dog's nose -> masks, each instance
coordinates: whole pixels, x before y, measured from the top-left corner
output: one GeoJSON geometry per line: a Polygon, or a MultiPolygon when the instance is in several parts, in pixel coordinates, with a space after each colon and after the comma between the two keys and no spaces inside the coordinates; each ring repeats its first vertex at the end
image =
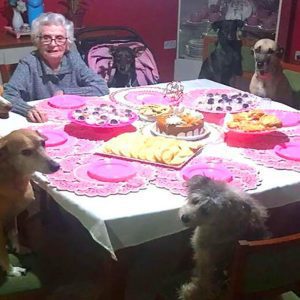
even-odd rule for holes
{"type": "Polygon", "coordinates": [[[55,172],[59,170],[60,166],[57,162],[51,160],[49,163],[49,167],[50,171],[54,173],[55,172]]]}
{"type": "Polygon", "coordinates": [[[184,223],[188,223],[190,220],[189,216],[184,214],[181,216],[181,221],[184,223]]]}
{"type": "Polygon", "coordinates": [[[264,62],[259,62],[261,61],[257,62],[257,67],[262,68],[264,64],[264,62]]]}

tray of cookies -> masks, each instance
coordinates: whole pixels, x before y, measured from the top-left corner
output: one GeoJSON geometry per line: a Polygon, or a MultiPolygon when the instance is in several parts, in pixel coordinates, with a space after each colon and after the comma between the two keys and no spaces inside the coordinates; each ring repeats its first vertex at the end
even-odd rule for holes
{"type": "Polygon", "coordinates": [[[103,144],[96,152],[96,154],[112,157],[152,164],[160,166],[169,167],[177,169],[181,168],[196,155],[200,152],[203,147],[203,143],[179,140],[158,136],[152,136],[144,135],[141,133],[133,132],[135,133],[125,133],[111,139],[103,144]]]}

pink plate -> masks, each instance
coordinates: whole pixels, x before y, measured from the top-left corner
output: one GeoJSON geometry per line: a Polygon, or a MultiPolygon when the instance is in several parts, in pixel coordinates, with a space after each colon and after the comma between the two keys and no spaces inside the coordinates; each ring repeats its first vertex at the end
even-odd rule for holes
{"type": "Polygon", "coordinates": [[[163,93],[158,91],[130,91],[125,95],[125,99],[130,102],[140,105],[155,104],[169,104],[171,103],[171,99],[169,97],[165,97],[163,93]]]}
{"type": "Polygon", "coordinates": [[[87,172],[90,177],[97,180],[107,182],[118,182],[125,181],[135,176],[136,172],[136,169],[129,162],[118,160],[111,160],[109,161],[99,161],[91,164],[89,167],[87,172]]]}
{"type": "Polygon", "coordinates": [[[296,161],[300,161],[300,142],[288,142],[278,145],[277,144],[274,148],[274,152],[279,156],[283,158],[296,161]]]}
{"type": "Polygon", "coordinates": [[[45,129],[43,130],[39,130],[39,132],[47,138],[46,142],[45,143],[46,147],[52,147],[61,145],[65,143],[68,139],[68,133],[67,135],[64,131],[55,129],[45,129]]]}
{"type": "Polygon", "coordinates": [[[198,175],[205,176],[215,180],[228,182],[232,181],[233,177],[229,170],[226,168],[220,165],[199,163],[199,164],[194,165],[184,168],[181,173],[184,179],[187,180],[191,179],[193,176],[198,175]]]}
{"type": "Polygon", "coordinates": [[[48,104],[53,107],[55,108],[68,109],[78,108],[84,105],[85,105],[86,101],[83,97],[75,95],[58,95],[60,96],[55,96],[51,98],[48,99],[48,104]]]}
{"type": "Polygon", "coordinates": [[[293,126],[300,125],[300,113],[298,112],[289,111],[273,110],[264,110],[267,114],[271,114],[277,116],[282,122],[283,127],[289,127],[293,126]]]}

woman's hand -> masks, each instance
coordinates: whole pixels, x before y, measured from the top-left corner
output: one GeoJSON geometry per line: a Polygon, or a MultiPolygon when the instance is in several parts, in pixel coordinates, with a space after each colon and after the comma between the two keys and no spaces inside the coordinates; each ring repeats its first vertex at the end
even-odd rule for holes
{"type": "Polygon", "coordinates": [[[43,123],[48,121],[48,119],[47,114],[40,111],[34,107],[28,111],[27,118],[30,122],[39,123],[43,123]]]}
{"type": "Polygon", "coordinates": [[[55,92],[54,95],[55,96],[59,96],[64,94],[65,93],[61,90],[59,90],[55,92]]]}

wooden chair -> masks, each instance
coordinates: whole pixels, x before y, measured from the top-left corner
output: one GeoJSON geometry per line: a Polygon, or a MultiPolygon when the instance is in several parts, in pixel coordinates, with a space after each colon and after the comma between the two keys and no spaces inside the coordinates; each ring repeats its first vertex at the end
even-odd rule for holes
{"type": "Polygon", "coordinates": [[[300,65],[282,62],[283,71],[288,80],[294,95],[294,106],[298,109],[300,109],[300,65]]]}
{"type": "Polygon", "coordinates": [[[300,288],[300,233],[282,237],[264,240],[254,241],[239,241],[236,250],[230,276],[229,299],[236,300],[257,299],[260,297],[271,297],[279,295],[286,292],[292,291],[299,294],[300,288]]]}
{"type": "MultiPolygon", "coordinates": [[[[300,300],[299,296],[300,286],[300,233],[282,237],[256,241],[239,241],[237,246],[229,276],[229,292],[227,297],[218,300],[250,300],[267,299],[270,297],[282,295],[282,300],[300,300]]],[[[183,283],[188,281],[190,274],[184,273],[174,275],[173,278],[167,281],[156,295],[155,300],[167,300],[176,299],[176,295],[177,291],[183,283]]]]}

